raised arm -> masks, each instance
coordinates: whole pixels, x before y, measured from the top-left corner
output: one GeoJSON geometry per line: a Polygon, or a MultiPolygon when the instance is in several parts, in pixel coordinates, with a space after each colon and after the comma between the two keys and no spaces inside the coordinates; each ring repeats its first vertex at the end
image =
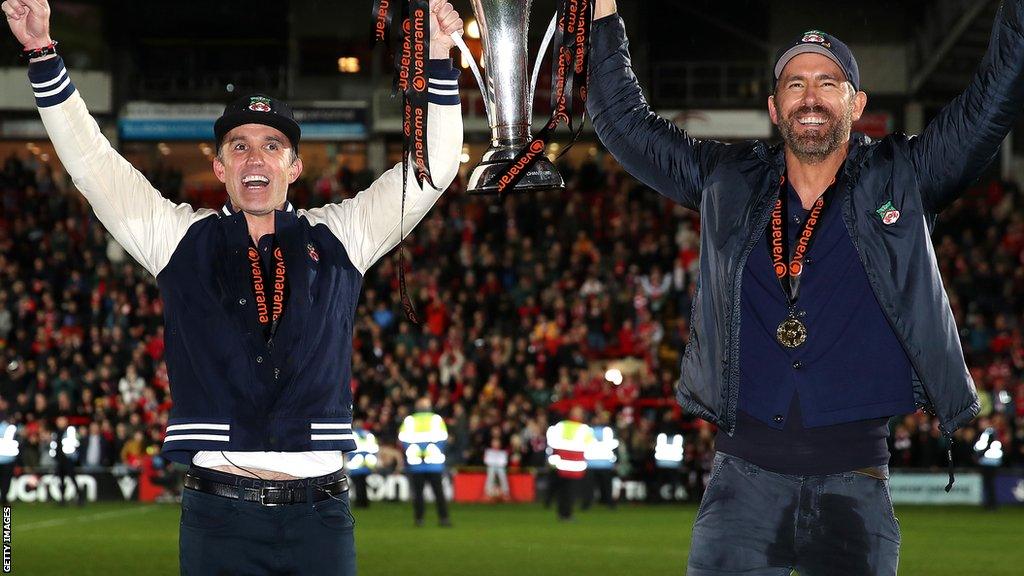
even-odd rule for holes
{"type": "Polygon", "coordinates": [[[920,136],[910,140],[911,157],[920,178],[924,207],[932,213],[937,213],[956,200],[990,163],[1024,107],[1024,0],[1006,0],[999,8],[989,46],[981,65],[966,90],[942,110],[920,136]]]}
{"type": "Polygon", "coordinates": [[[618,161],[635,177],[658,192],[691,209],[698,209],[705,176],[710,172],[726,145],[719,143],[693,139],[672,123],[652,111],[632,70],[624,24],[614,12],[615,4],[610,0],[599,1],[595,6],[595,17],[604,15],[594,23],[587,108],[599,138],[618,161]]]}
{"type": "Polygon", "coordinates": [[[449,34],[462,31],[463,22],[448,2],[433,0],[431,4],[432,16],[431,59],[428,64],[429,85],[427,123],[428,160],[435,188],[426,183],[420,189],[412,169],[408,170],[404,219],[402,215],[403,169],[401,162],[384,173],[368,188],[349,200],[300,213],[312,222],[325,224],[344,245],[353,264],[362,273],[399,243],[425,215],[457,175],[463,143],[462,117],[458,89],[459,72],[447,57],[452,45],[449,34]]]}
{"type": "MultiPolygon", "coordinates": [[[[74,86],[61,58],[54,54],[34,59],[29,66],[29,76],[43,123],[62,163],[105,227],[127,252],[155,276],[165,266],[177,244],[194,221],[212,215],[212,211],[196,212],[186,204],[176,205],[163,198],[140,173],[113,149],[100,130],[74,86]]],[[[53,45],[49,35],[49,7],[46,0],[6,0],[2,7],[12,31],[27,51],[53,45]]]]}

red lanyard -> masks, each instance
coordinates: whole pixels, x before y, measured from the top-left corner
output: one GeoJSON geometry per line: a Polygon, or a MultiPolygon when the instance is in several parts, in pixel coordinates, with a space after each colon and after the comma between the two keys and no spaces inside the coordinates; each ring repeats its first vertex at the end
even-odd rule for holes
{"type": "Polygon", "coordinates": [[[780,183],[779,197],[772,211],[768,239],[769,250],[776,275],[785,294],[790,308],[796,303],[799,293],[800,279],[807,254],[831,195],[833,185],[815,201],[798,236],[795,248],[791,252],[789,248],[788,221],[789,216],[788,209],[789,194],[784,177],[780,183]]]}
{"type": "Polygon", "coordinates": [[[267,335],[268,341],[272,341],[282,315],[285,300],[286,278],[286,270],[282,252],[276,245],[273,249],[273,260],[274,264],[273,277],[272,295],[268,301],[266,284],[259,252],[255,246],[250,245],[248,252],[251,276],[257,311],[258,322],[266,329],[270,328],[267,335]]]}

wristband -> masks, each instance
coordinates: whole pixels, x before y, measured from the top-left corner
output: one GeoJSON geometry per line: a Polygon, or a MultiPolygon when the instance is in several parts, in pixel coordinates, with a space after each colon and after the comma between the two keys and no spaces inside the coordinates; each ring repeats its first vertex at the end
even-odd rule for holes
{"type": "Polygon", "coordinates": [[[21,56],[26,61],[49,55],[53,55],[56,54],[56,46],[59,42],[53,41],[47,45],[39,48],[29,49],[23,49],[21,56]]]}

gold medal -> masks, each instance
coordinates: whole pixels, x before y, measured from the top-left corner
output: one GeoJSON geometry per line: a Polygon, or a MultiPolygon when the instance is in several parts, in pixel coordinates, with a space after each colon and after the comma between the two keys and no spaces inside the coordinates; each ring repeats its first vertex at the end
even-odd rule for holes
{"type": "Polygon", "coordinates": [[[790,316],[780,323],[777,330],[777,340],[784,346],[788,348],[795,348],[800,346],[806,342],[807,338],[807,331],[806,327],[801,321],[794,317],[790,316]]]}
{"type": "Polygon", "coordinates": [[[786,318],[778,325],[776,339],[782,346],[792,349],[802,345],[807,341],[808,331],[806,325],[797,317],[805,314],[796,310],[801,280],[811,245],[819,225],[823,221],[824,211],[830,201],[830,197],[835,185],[835,180],[830,186],[814,203],[805,220],[802,228],[797,232],[793,249],[789,249],[788,242],[793,239],[787,231],[787,223],[791,217],[787,207],[791,191],[785,185],[786,181],[784,175],[780,181],[779,195],[770,214],[768,234],[768,246],[775,274],[784,293],[789,312],[786,318]]]}

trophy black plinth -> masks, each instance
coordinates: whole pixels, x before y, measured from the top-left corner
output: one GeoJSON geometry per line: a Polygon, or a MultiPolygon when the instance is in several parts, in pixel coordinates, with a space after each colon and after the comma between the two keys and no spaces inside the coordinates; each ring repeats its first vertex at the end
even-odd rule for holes
{"type": "MultiPolygon", "coordinates": [[[[469,179],[467,192],[472,195],[484,195],[497,194],[499,191],[497,179],[503,175],[523,147],[503,146],[499,147],[491,147],[483,156],[479,164],[474,168],[469,179]]],[[[550,159],[542,152],[540,156],[521,178],[513,188],[506,188],[505,193],[538,192],[553,190],[562,190],[566,187],[563,179],[550,159]]]]}

